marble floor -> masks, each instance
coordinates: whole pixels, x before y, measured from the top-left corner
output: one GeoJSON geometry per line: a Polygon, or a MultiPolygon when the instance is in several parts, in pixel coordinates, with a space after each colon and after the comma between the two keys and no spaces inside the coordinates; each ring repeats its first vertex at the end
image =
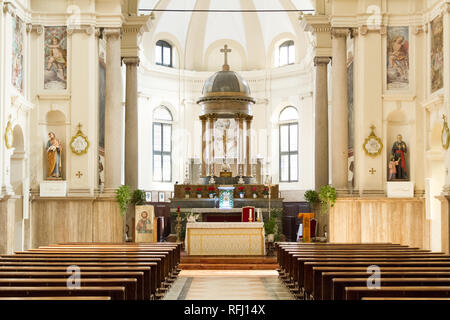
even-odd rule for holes
{"type": "Polygon", "coordinates": [[[183,270],[164,298],[164,300],[294,300],[293,296],[278,277],[277,271],[267,270],[183,270]]]}

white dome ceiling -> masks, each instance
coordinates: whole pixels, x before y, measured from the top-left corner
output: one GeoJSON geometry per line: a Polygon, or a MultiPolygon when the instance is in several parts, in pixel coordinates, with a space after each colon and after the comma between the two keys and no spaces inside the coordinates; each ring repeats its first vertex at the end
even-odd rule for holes
{"type": "MultiPolygon", "coordinates": [[[[184,69],[200,71],[219,71],[223,63],[223,55],[218,51],[225,43],[233,50],[229,56],[229,63],[232,70],[242,71],[263,69],[273,66],[275,48],[285,40],[294,40],[296,47],[296,62],[299,63],[306,56],[309,43],[308,36],[301,28],[297,12],[182,12],[154,11],[153,28],[143,36],[144,55],[149,62],[154,61],[154,46],[157,40],[166,40],[176,48],[175,61],[175,66],[184,69]]],[[[312,9],[311,0],[164,0],[140,0],[140,9],[179,10],[289,10],[312,9]]],[[[143,15],[151,13],[142,10],[143,15]]]]}

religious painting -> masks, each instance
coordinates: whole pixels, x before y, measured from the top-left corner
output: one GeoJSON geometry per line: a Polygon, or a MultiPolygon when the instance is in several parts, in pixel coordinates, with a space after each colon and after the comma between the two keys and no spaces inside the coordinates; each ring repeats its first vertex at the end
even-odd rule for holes
{"type": "Polygon", "coordinates": [[[24,70],[23,69],[24,60],[23,55],[23,51],[24,39],[23,34],[24,24],[19,17],[14,17],[16,18],[12,18],[12,28],[13,32],[12,43],[12,85],[21,93],[23,93],[24,70]]]}
{"type": "Polygon", "coordinates": [[[161,202],[165,202],[165,193],[163,192],[159,192],[158,195],[158,201],[161,202]]]}
{"type": "Polygon", "coordinates": [[[431,22],[431,52],[430,56],[431,60],[431,93],[443,88],[444,79],[443,76],[444,63],[443,44],[443,17],[439,16],[431,22]]]}
{"type": "Polygon", "coordinates": [[[145,205],[143,206],[136,206],[135,211],[135,242],[154,242],[156,232],[155,223],[154,207],[150,205],[145,205]]]}
{"type": "Polygon", "coordinates": [[[55,90],[63,90],[67,89],[67,28],[62,26],[55,27],[45,27],[45,37],[44,72],[44,89],[55,90]]]}
{"type": "Polygon", "coordinates": [[[98,176],[99,182],[99,188],[102,190],[104,186],[104,173],[105,151],[105,115],[106,83],[106,67],[105,63],[103,59],[99,59],[99,133],[98,149],[99,159],[99,172],[98,176]]]}
{"type": "Polygon", "coordinates": [[[146,198],[146,202],[152,202],[152,193],[150,192],[145,192],[146,198]]]}
{"type": "Polygon", "coordinates": [[[390,90],[407,89],[409,86],[409,27],[388,27],[387,30],[387,89],[390,90]]]}
{"type": "Polygon", "coordinates": [[[50,132],[48,135],[49,139],[46,145],[46,149],[48,161],[48,168],[47,179],[52,180],[56,179],[57,180],[62,179],[62,145],[60,140],[56,136],[54,132],[50,132]]]}
{"type": "Polygon", "coordinates": [[[353,57],[351,56],[348,63],[347,70],[347,96],[348,118],[348,182],[351,187],[355,186],[354,185],[354,174],[355,170],[354,165],[354,96],[353,92],[354,84],[354,71],[353,57]]]}
{"type": "MultiPolygon", "coordinates": [[[[236,125],[236,121],[233,119],[217,119],[215,126],[215,143],[214,147],[215,153],[215,157],[221,159],[228,164],[233,159],[236,157],[236,145],[235,141],[236,125]]],[[[230,169],[226,171],[232,171],[230,169]]]]}

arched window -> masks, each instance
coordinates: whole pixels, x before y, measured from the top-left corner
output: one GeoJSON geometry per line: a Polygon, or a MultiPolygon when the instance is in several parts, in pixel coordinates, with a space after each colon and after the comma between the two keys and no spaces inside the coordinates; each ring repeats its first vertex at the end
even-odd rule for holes
{"type": "Polygon", "coordinates": [[[155,63],[158,65],[166,66],[168,67],[172,67],[172,47],[168,42],[161,40],[160,40],[156,42],[155,51],[155,63]]]}
{"type": "Polygon", "coordinates": [[[160,106],[154,110],[153,115],[153,181],[162,182],[172,182],[172,125],[173,117],[169,110],[165,106],[160,106]]]}
{"type": "Polygon", "coordinates": [[[293,64],[295,61],[295,47],[294,42],[295,41],[289,40],[281,44],[279,48],[279,66],[285,66],[283,65],[293,64]]]}
{"type": "Polygon", "coordinates": [[[298,150],[299,143],[298,142],[298,112],[296,108],[291,106],[288,106],[281,111],[279,118],[279,145],[280,167],[280,182],[297,182],[299,178],[299,174],[298,169],[299,165],[298,150]]]}

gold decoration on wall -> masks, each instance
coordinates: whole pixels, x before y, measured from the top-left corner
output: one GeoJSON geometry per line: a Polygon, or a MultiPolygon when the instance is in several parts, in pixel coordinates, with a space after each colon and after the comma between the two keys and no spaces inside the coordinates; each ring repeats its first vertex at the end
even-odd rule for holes
{"type": "Polygon", "coordinates": [[[81,130],[82,125],[78,123],[78,129],[77,133],[73,136],[70,143],[70,147],[73,153],[80,155],[86,154],[90,144],[88,140],[87,136],[85,136],[81,130]]]}
{"type": "Polygon", "coordinates": [[[375,128],[376,127],[372,125],[371,127],[371,131],[370,135],[366,138],[363,144],[363,148],[365,152],[368,156],[375,157],[376,157],[381,154],[381,152],[383,148],[383,144],[380,138],[377,137],[374,132],[375,128]]]}
{"type": "Polygon", "coordinates": [[[13,146],[14,139],[12,125],[10,121],[8,121],[5,131],[4,137],[5,141],[5,144],[7,149],[11,149],[13,146]]]}
{"type": "Polygon", "coordinates": [[[450,141],[450,134],[448,124],[446,120],[446,116],[444,115],[442,116],[443,120],[443,128],[441,134],[441,140],[442,146],[446,151],[449,147],[450,141]]]}

